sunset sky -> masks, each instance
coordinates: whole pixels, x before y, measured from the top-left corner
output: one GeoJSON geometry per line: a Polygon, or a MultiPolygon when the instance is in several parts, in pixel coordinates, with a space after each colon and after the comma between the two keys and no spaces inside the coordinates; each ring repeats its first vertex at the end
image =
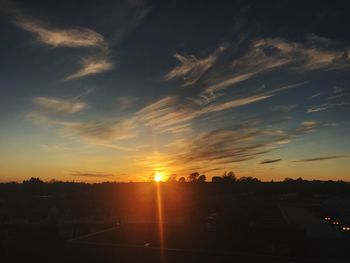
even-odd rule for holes
{"type": "Polygon", "coordinates": [[[253,176],[263,180],[282,180],[286,177],[328,180],[350,180],[350,15],[346,4],[337,4],[332,1],[209,1],[148,1],[135,0],[113,1],[29,1],[14,1],[0,0],[0,91],[0,181],[21,181],[33,176],[46,180],[98,182],[105,181],[148,181],[155,172],[185,176],[194,171],[206,174],[208,178],[233,170],[239,176],[253,176]]]}

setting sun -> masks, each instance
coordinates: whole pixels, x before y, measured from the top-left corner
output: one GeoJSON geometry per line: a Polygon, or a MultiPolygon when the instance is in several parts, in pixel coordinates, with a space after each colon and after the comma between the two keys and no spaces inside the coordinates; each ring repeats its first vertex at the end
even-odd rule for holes
{"type": "Polygon", "coordinates": [[[160,172],[156,172],[154,176],[154,181],[156,182],[160,182],[164,180],[164,174],[160,172]]]}

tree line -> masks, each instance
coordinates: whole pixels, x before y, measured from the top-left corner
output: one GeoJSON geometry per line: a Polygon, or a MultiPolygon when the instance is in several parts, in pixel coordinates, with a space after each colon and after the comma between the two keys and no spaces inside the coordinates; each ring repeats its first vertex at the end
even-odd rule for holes
{"type": "MultiPolygon", "coordinates": [[[[213,176],[211,180],[211,182],[216,183],[222,183],[220,182],[227,183],[242,182],[257,183],[261,182],[258,178],[252,177],[251,176],[238,178],[234,172],[232,171],[228,171],[230,172],[226,172],[222,175],[218,176],[213,176]]],[[[173,175],[169,176],[168,181],[169,182],[177,182],[175,181],[182,183],[188,182],[193,183],[203,183],[207,181],[207,178],[205,174],[201,174],[198,172],[193,172],[188,175],[187,178],[183,176],[181,177],[177,180],[177,176],[173,175]]]]}

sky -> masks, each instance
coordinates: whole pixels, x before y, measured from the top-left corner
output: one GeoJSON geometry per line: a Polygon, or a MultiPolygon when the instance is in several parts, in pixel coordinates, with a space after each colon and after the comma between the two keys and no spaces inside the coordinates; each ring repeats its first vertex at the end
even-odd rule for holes
{"type": "Polygon", "coordinates": [[[350,31],[350,20],[347,1],[171,1],[148,1],[138,0],[104,1],[18,1],[0,0],[0,182],[21,181],[35,176],[47,181],[51,180],[93,182],[112,181],[148,181],[156,172],[168,175],[186,176],[194,170],[209,177],[233,170],[237,176],[253,176],[265,181],[295,178],[350,181],[350,31]]]}

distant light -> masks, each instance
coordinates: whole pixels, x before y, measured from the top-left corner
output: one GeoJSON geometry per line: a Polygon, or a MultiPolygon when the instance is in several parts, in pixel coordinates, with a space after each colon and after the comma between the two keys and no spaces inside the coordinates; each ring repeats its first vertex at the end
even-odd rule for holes
{"type": "Polygon", "coordinates": [[[335,225],[339,225],[339,222],[338,221],[334,221],[333,224],[335,225]]]}

